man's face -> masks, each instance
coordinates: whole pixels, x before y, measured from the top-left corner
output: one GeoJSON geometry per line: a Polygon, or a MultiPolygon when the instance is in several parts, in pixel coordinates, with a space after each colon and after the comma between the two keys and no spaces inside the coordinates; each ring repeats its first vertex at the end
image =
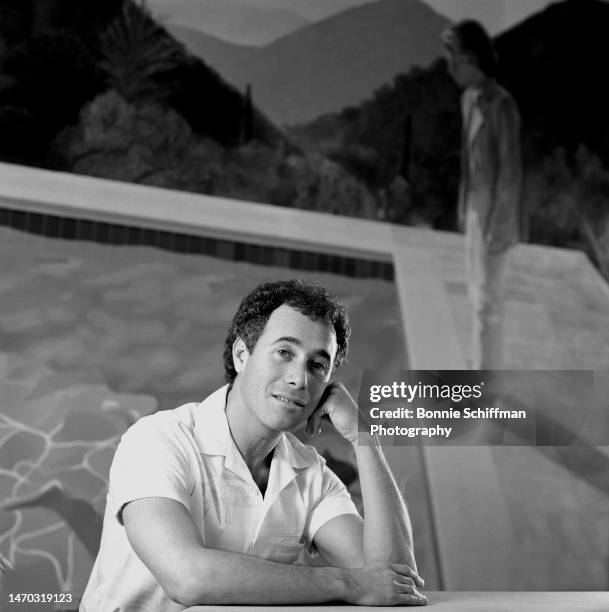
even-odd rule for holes
{"type": "Polygon", "coordinates": [[[237,340],[233,353],[235,367],[238,373],[235,383],[246,408],[265,428],[274,432],[290,430],[307,419],[316,407],[323,392],[329,382],[337,349],[336,335],[333,326],[324,322],[312,320],[285,304],[273,311],[252,352],[247,351],[241,340],[237,340]]]}
{"type": "Polygon", "coordinates": [[[459,52],[453,52],[447,51],[446,58],[448,66],[448,71],[459,88],[463,89],[478,82],[480,70],[469,55],[459,52]]]}

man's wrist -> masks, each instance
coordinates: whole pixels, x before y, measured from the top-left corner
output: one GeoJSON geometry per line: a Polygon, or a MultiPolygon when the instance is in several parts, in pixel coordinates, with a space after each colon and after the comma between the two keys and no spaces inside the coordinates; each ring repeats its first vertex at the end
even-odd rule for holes
{"type": "Polygon", "coordinates": [[[367,431],[359,431],[354,440],[349,440],[355,451],[360,447],[378,447],[380,444],[378,436],[371,434],[367,431]]]}
{"type": "Polygon", "coordinates": [[[344,601],[347,585],[346,574],[347,570],[341,568],[331,567],[325,567],[323,568],[315,568],[315,570],[319,576],[323,586],[322,589],[328,593],[330,600],[340,601],[344,601]]]}

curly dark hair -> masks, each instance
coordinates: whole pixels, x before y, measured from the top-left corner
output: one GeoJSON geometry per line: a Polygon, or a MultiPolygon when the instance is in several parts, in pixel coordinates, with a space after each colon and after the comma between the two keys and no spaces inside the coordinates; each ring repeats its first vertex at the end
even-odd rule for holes
{"type": "Polygon", "coordinates": [[[232,385],[237,373],[234,367],[232,352],[234,342],[239,337],[244,341],[249,351],[252,352],[273,311],[284,303],[314,321],[321,321],[334,325],[338,347],[333,367],[338,367],[346,358],[349,346],[351,327],[345,306],[322,287],[300,280],[263,282],[243,299],[233,319],[225,341],[224,354],[225,380],[232,385]]]}

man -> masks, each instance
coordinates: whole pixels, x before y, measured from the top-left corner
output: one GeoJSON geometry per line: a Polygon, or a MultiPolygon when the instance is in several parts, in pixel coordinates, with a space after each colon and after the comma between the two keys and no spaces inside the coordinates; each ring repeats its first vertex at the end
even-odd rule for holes
{"type": "Polygon", "coordinates": [[[456,83],[463,91],[461,104],[463,124],[461,178],[458,209],[459,224],[466,234],[466,265],[469,282],[469,292],[473,307],[471,369],[500,369],[502,365],[502,331],[504,304],[504,280],[508,251],[518,240],[518,214],[522,176],[520,146],[520,120],[517,106],[510,94],[495,81],[497,61],[491,40],[480,24],[474,21],[464,21],[445,30],[441,37],[446,48],[449,70],[456,83]]]}
{"type": "Polygon", "coordinates": [[[408,512],[379,446],[372,441],[358,446],[358,408],[344,387],[331,378],[347,353],[351,328],[344,308],[322,288],[297,281],[263,283],[243,300],[233,320],[226,342],[224,355],[227,384],[203,401],[141,419],[124,434],[112,464],[101,546],[80,609],[89,612],[160,610],[171,611],[195,604],[297,604],[338,600],[367,605],[426,604],[426,600],[415,588],[423,585],[416,569],[408,512]],[[306,432],[316,435],[324,418],[355,447],[366,519],[360,518],[345,488],[313,448],[303,445],[287,431],[306,422],[306,432]],[[317,554],[315,563],[305,564],[317,554]]]}

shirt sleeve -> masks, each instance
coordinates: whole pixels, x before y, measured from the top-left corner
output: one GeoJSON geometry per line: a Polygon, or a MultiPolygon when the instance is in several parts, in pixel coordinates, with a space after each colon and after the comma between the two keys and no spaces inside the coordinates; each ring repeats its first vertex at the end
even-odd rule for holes
{"type": "Polygon", "coordinates": [[[316,533],[325,523],[338,516],[348,514],[360,516],[345,486],[335,473],[326,466],[324,459],[320,457],[321,465],[321,494],[319,500],[310,512],[305,530],[305,535],[308,541],[312,542],[316,533]]]}
{"type": "Polygon", "coordinates": [[[126,504],[137,499],[152,497],[162,497],[176,500],[190,510],[191,493],[194,487],[194,478],[189,459],[183,439],[185,435],[176,424],[168,422],[164,415],[159,414],[149,417],[145,417],[133,425],[123,436],[116,451],[110,471],[108,503],[113,514],[122,526],[122,510],[126,504]]]}

